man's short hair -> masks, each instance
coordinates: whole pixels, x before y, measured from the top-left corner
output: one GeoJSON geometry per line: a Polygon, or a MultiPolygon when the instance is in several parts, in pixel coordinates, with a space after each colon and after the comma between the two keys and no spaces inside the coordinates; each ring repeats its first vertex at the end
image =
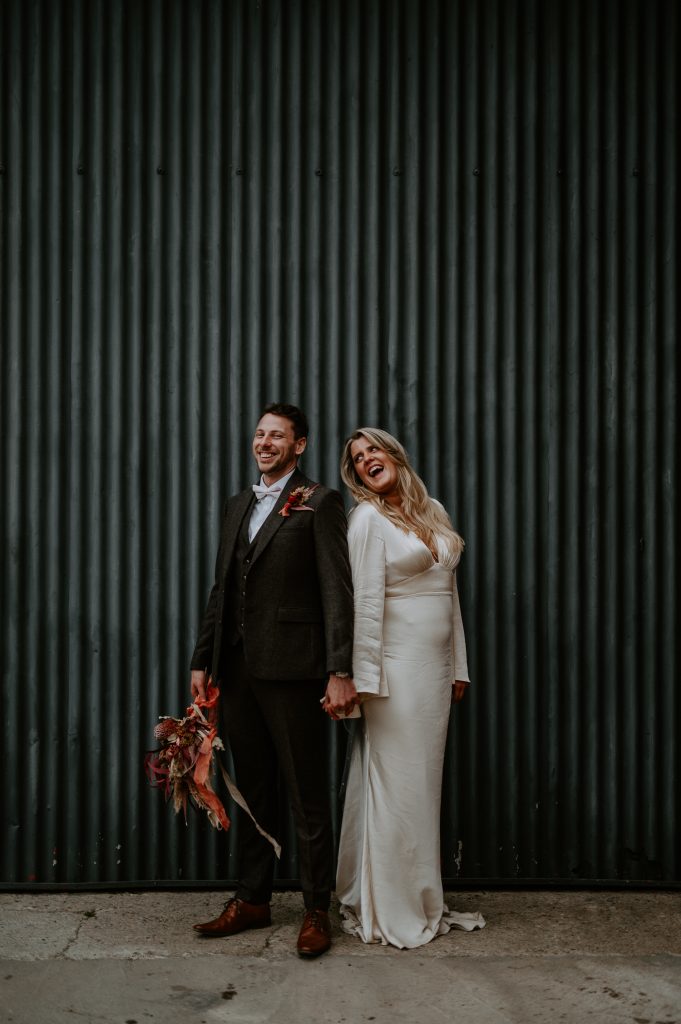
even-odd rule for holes
{"type": "Polygon", "coordinates": [[[284,403],[271,403],[264,408],[260,416],[260,420],[265,414],[270,414],[286,418],[292,422],[295,440],[309,437],[309,424],[306,414],[296,406],[284,403]]]}

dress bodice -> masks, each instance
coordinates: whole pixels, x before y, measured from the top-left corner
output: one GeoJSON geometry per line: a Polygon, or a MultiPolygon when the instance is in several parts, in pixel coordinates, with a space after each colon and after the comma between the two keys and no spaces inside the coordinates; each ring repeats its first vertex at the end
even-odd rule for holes
{"type": "Polygon", "coordinates": [[[459,556],[453,558],[442,536],[436,537],[438,560],[436,561],[427,545],[412,530],[407,533],[372,508],[372,512],[377,518],[377,526],[381,531],[385,547],[386,598],[412,593],[411,581],[428,574],[427,580],[419,580],[418,584],[432,590],[447,590],[451,592],[453,584],[453,571],[459,560],[459,556]]]}
{"type": "Polygon", "coordinates": [[[383,696],[388,694],[388,683],[384,667],[384,643],[388,609],[392,603],[405,599],[426,599],[439,597],[447,602],[452,658],[452,678],[467,680],[468,676],[463,629],[456,585],[455,571],[459,558],[451,555],[443,537],[437,537],[439,560],[435,561],[429,548],[412,532],[407,533],[394,524],[369,503],[362,503],[351,513],[348,536],[355,600],[355,626],[353,668],[358,692],[383,696]]]}

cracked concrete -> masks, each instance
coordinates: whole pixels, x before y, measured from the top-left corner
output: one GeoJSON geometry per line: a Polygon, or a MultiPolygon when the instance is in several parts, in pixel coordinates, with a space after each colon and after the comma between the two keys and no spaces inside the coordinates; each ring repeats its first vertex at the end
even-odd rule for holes
{"type": "Polygon", "coordinates": [[[85,925],[89,917],[96,917],[96,912],[89,912],[87,911],[82,913],[82,918],[78,923],[73,938],[69,940],[64,950],[59,954],[59,958],[69,958],[69,953],[72,947],[77,944],[81,930],[85,925]]]}
{"type": "Polygon", "coordinates": [[[466,892],[447,899],[458,910],[481,910],[489,924],[481,933],[452,932],[413,952],[365,945],[340,932],[337,907],[331,908],[335,942],[329,954],[313,962],[302,961],[293,952],[303,909],[299,893],[278,893],[273,902],[273,926],[226,939],[205,940],[192,931],[191,923],[217,915],[226,896],[222,892],[157,892],[0,895],[0,968],[3,981],[2,1024],[59,1024],[76,1019],[119,1024],[147,1022],[177,1014],[189,1022],[267,1022],[304,1024],[308,1021],[431,1024],[456,1018],[457,1024],[524,1024],[547,1021],[604,1024],[681,1024],[681,919],[678,893],[633,892],[466,892]]]}

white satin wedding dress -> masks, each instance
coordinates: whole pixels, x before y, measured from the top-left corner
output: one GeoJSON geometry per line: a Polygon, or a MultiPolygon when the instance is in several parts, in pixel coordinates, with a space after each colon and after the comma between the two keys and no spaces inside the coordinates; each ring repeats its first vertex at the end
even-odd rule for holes
{"type": "Polygon", "coordinates": [[[351,758],[340,841],[337,884],[344,929],[367,942],[379,942],[402,948],[415,948],[454,928],[472,930],[485,925],[482,915],[450,912],[444,902],[440,868],[440,811],[443,765],[453,679],[468,680],[465,642],[454,572],[456,563],[441,540],[438,544],[439,561],[435,561],[428,547],[413,533],[405,534],[369,503],[362,503],[351,513],[348,537],[355,595],[354,678],[358,691],[369,697],[362,705],[363,727],[358,729],[351,758]]]}

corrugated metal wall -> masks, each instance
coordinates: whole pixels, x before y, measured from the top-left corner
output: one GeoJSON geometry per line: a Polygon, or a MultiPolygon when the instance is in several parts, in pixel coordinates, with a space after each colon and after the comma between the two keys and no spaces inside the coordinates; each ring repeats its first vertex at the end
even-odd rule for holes
{"type": "MultiPolygon", "coordinates": [[[[144,784],[141,763],[158,713],[177,713],[186,700],[188,659],[212,572],[222,498],[252,480],[248,438],[262,403],[283,398],[305,406],[315,427],[305,468],[334,484],[342,438],[358,424],[381,424],[402,437],[432,492],[445,501],[469,544],[460,580],[475,691],[454,717],[444,802],[444,874],[462,880],[679,881],[679,666],[677,372],[679,240],[679,5],[675,2],[497,2],[88,0],[46,3],[4,0],[1,9],[0,200],[2,376],[2,612],[4,821],[0,876],[5,884],[176,882],[234,877],[233,841],[217,838],[195,817],[186,828],[144,784]]],[[[295,859],[289,851],[280,874],[295,878],[295,859]]],[[[330,744],[336,779],[343,744],[330,744]]]]}

